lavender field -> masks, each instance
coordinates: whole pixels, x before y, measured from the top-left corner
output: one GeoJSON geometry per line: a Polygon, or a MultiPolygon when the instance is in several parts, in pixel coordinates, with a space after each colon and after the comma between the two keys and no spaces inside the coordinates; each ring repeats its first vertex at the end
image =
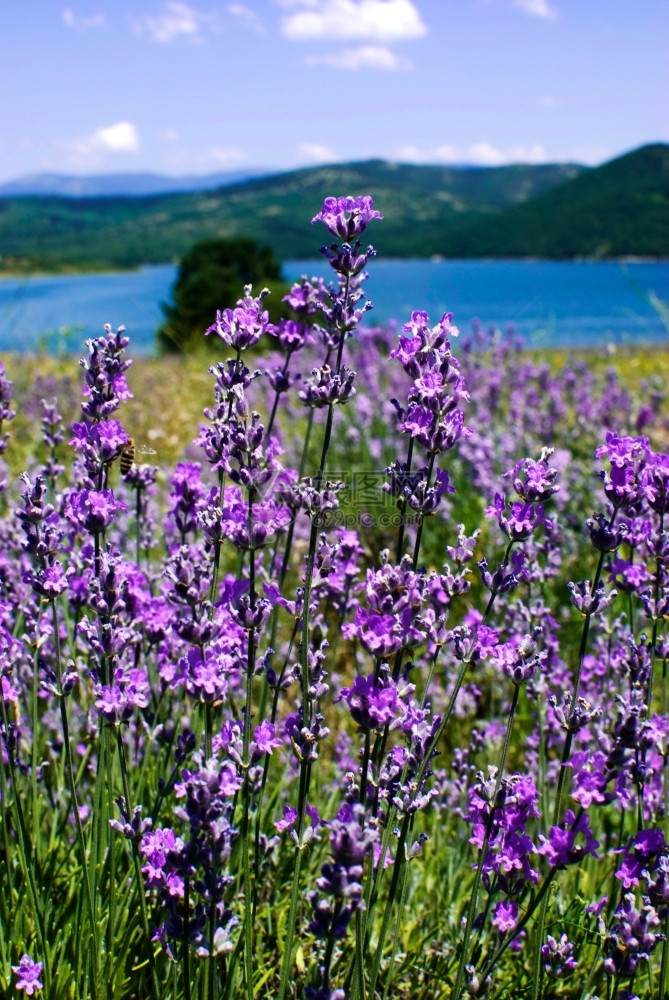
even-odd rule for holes
{"type": "Polygon", "coordinates": [[[383,222],[368,198],[327,199],[314,221],[327,227],[329,277],[298,280],[287,297],[296,318],[270,326],[261,289],[240,289],[240,303],[211,319],[216,362],[143,361],[131,369],[132,340],[121,327],[85,344],[79,373],[64,362],[10,360],[0,369],[1,549],[0,989],[5,997],[184,1000],[425,1000],[469,997],[594,1000],[669,998],[669,635],[669,540],[669,429],[662,353],[596,358],[525,353],[522,343],[419,311],[384,326],[371,326],[363,282],[375,263],[366,241],[383,222]]]}

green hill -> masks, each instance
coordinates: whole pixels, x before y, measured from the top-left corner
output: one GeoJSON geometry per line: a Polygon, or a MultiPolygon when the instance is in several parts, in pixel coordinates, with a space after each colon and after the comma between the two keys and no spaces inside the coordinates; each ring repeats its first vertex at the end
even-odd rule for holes
{"type": "Polygon", "coordinates": [[[583,257],[602,258],[635,255],[669,258],[669,145],[657,144],[643,147],[578,176],[555,188],[486,220],[469,220],[457,233],[452,233],[447,248],[442,251],[450,256],[479,257],[491,256],[561,258],[583,257]]]}
{"type": "Polygon", "coordinates": [[[441,250],[444,231],[459,227],[466,218],[488,217],[575,177],[584,169],[574,165],[511,166],[496,168],[450,168],[371,162],[318,167],[262,178],[211,191],[146,197],[96,198],[13,197],[0,200],[0,268],[10,269],[22,261],[32,268],[126,267],[176,260],[200,239],[244,234],[268,244],[281,259],[314,257],[325,234],[321,227],[310,230],[308,224],[326,196],[333,193],[372,193],[386,220],[369,235],[385,257],[428,256],[441,250]]]}
{"type": "Polygon", "coordinates": [[[452,168],[399,164],[377,161],[317,167],[261,178],[210,191],[144,197],[67,199],[46,197],[14,197],[0,200],[0,269],[65,270],[127,267],[178,260],[196,241],[211,237],[247,235],[269,245],[281,259],[312,258],[326,237],[324,229],[305,226],[329,193],[370,193],[386,220],[370,228],[369,237],[382,257],[426,257],[437,254],[447,257],[610,257],[632,255],[669,257],[669,145],[645,146],[593,170],[570,164],[489,168],[452,168]]]}

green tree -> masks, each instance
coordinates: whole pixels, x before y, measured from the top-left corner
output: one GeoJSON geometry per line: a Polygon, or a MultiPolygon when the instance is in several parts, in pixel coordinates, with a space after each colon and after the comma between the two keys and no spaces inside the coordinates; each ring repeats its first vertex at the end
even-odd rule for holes
{"type": "Polygon", "coordinates": [[[278,318],[289,314],[288,306],[280,300],[289,287],[282,281],[280,263],[268,247],[259,245],[252,238],[240,236],[229,239],[208,239],[195,244],[182,258],[173,290],[173,303],[161,304],[166,319],[157,332],[158,345],[163,352],[180,353],[194,353],[203,350],[212,341],[216,344],[217,338],[204,338],[203,333],[215,320],[217,310],[232,307],[243,295],[244,285],[252,284],[256,294],[265,286],[272,292],[267,301],[271,319],[276,322],[278,318]]]}

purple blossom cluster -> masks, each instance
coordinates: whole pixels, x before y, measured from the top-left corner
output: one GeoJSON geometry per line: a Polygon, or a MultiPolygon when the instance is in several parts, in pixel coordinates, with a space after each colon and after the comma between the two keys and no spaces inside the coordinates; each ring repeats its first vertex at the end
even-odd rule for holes
{"type": "MultiPolygon", "coordinates": [[[[333,242],[322,248],[333,278],[300,278],[284,298],[294,317],[271,324],[264,289],[218,311],[207,333],[225,354],[210,370],[211,398],[187,455],[172,469],[119,465],[130,443],[121,408],[133,398],[126,379],[128,338],[123,328],[87,342],[80,418],[67,431],[54,398],[39,402],[41,445],[14,495],[0,474],[0,698],[2,891],[23,906],[10,941],[16,990],[61,995],[60,965],[78,976],[77,993],[183,998],[303,994],[312,1000],[391,994],[448,997],[499,995],[513,982],[529,996],[565,996],[586,967],[600,995],[631,997],[668,966],[669,862],[667,831],[669,550],[665,521],[669,505],[669,457],[652,443],[665,441],[659,398],[633,401],[616,378],[570,363],[560,375],[521,352],[513,337],[460,336],[448,312],[435,323],[417,309],[400,329],[366,326],[365,269],[375,253],[361,238],[381,217],[369,196],[328,198],[312,221],[324,224],[333,242]],[[53,877],[53,902],[39,887],[53,877]]],[[[0,453],[12,448],[13,385],[0,368],[0,453]]]]}

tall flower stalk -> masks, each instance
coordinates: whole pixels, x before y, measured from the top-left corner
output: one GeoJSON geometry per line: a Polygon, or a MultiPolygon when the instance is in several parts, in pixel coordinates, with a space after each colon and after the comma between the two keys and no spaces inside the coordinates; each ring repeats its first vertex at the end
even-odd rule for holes
{"type": "MultiPolygon", "coordinates": [[[[371,197],[326,198],[321,211],[311,222],[321,221],[335,239],[343,241],[321,249],[336,274],[337,282],[330,287],[330,302],[325,312],[329,341],[337,352],[334,373],[327,364],[314,371],[299,396],[309,408],[327,408],[319,468],[312,482],[307,485],[308,500],[297,501],[312,517],[305,575],[300,653],[302,698],[302,726],[308,731],[313,725],[313,708],[310,696],[310,605],[318,527],[318,515],[332,503],[323,490],[323,482],[331,440],[335,405],[344,403],[354,395],[353,382],[355,373],[343,366],[344,343],[353,333],[369,302],[361,309],[355,308],[361,292],[356,282],[356,296],[352,295],[352,284],[374,254],[372,246],[362,252],[360,239],[370,220],[383,218],[372,206],[371,197]]],[[[305,818],[309,796],[312,760],[305,756],[301,758],[296,830],[297,848],[293,876],[278,1000],[285,999],[293,961],[293,945],[298,909],[305,818]]]]}

